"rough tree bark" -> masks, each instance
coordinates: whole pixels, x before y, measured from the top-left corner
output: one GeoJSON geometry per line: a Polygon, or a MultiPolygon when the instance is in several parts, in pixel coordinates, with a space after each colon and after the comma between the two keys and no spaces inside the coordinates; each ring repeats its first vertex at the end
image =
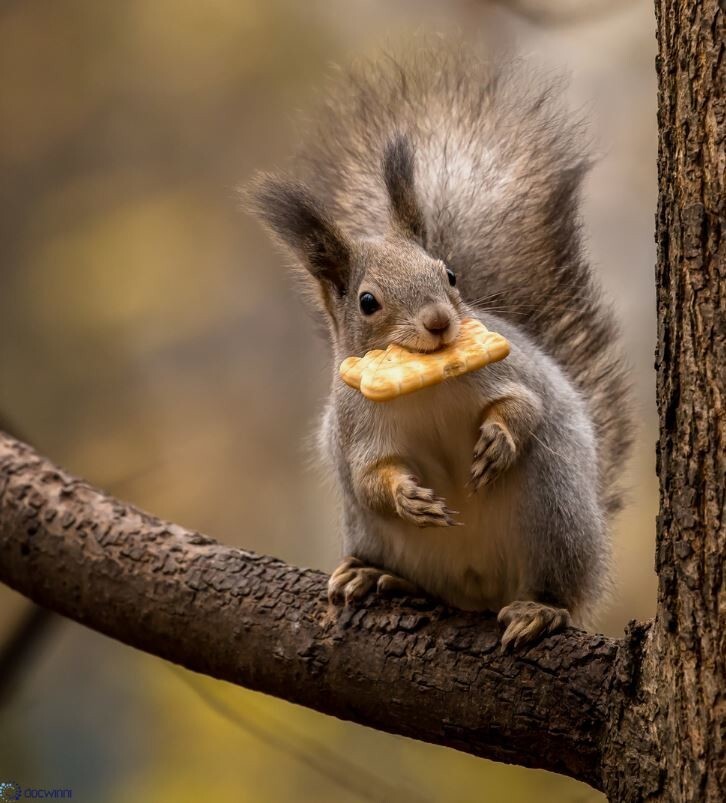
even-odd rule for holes
{"type": "Polygon", "coordinates": [[[658,296],[657,397],[661,429],[657,452],[660,483],[660,511],[657,530],[656,565],[659,581],[657,614],[653,625],[640,631],[640,667],[632,688],[632,706],[624,711],[619,731],[614,727],[604,782],[611,800],[722,801],[726,798],[726,590],[724,586],[726,431],[724,408],[726,340],[724,265],[724,170],[726,166],[726,105],[723,98],[725,60],[724,0],[659,0],[656,4],[659,51],[657,62],[659,85],[659,198],[656,235],[658,254],[656,275],[658,296]],[[639,755],[630,742],[634,729],[650,743],[646,762],[638,766],[639,755]],[[618,773],[616,763],[624,758],[628,769],[618,773]]]}
{"type": "Polygon", "coordinates": [[[658,609],[651,647],[658,657],[657,711],[653,724],[667,769],[662,795],[665,799],[722,801],[726,796],[726,591],[724,583],[726,428],[724,397],[726,362],[725,280],[726,228],[724,173],[726,169],[726,102],[724,95],[726,62],[723,0],[661,0],[657,3],[659,100],[659,202],[657,220],[658,349],[657,356],[660,433],[658,457],[661,497],[656,559],[659,582],[658,609]]]}
{"type": "Polygon", "coordinates": [[[726,163],[723,0],[658,0],[659,77],[658,340],[659,473],[662,491],[655,560],[660,583],[655,621],[631,625],[621,641],[571,631],[513,656],[500,655],[493,618],[449,611],[426,601],[373,602],[335,616],[327,609],[323,575],[217,544],[207,538],[151,517],[74,479],[14,439],[0,435],[0,579],[37,602],[122,641],[200,671],[374,727],[451,746],[481,756],[562,772],[604,790],[612,801],[723,801],[726,788],[726,593],[724,585],[726,424],[723,407],[726,328],[724,321],[724,170],[726,163]]]}

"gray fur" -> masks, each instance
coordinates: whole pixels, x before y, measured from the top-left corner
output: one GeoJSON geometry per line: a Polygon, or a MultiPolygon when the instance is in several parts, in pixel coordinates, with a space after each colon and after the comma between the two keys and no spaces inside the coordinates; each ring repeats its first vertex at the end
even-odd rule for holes
{"type": "Polygon", "coordinates": [[[250,193],[255,210],[307,271],[330,331],[336,372],[321,432],[321,443],[336,472],[343,498],[345,553],[398,574],[455,605],[468,608],[501,608],[516,599],[566,607],[580,621],[586,619],[608,583],[608,521],[622,504],[618,480],[631,442],[627,387],[617,346],[617,330],[582,253],[577,205],[580,182],[589,165],[580,130],[558,107],[556,83],[541,80],[532,69],[516,61],[494,66],[441,48],[420,52],[402,63],[386,58],[344,74],[332,91],[292,169],[293,181],[262,176],[250,193]],[[460,318],[474,316],[509,339],[513,349],[506,361],[384,405],[370,402],[341,382],[336,368],[344,357],[396,342],[424,352],[454,339],[460,318]],[[438,497],[421,501],[440,526],[420,528],[401,517],[399,496],[380,502],[364,482],[371,465],[393,458],[438,497]],[[493,433],[500,436],[499,453],[489,452],[484,481],[472,467],[472,449],[493,433]],[[423,311],[434,305],[451,313],[452,325],[440,337],[425,330],[423,311]],[[362,316],[357,299],[363,291],[371,291],[384,307],[372,316],[362,316]],[[451,529],[439,496],[460,509],[463,526],[451,529]],[[484,484],[469,498],[465,491],[467,480],[484,484]],[[343,267],[330,270],[329,255],[340,254],[343,267]],[[299,212],[288,203],[296,190],[301,198],[299,212]],[[447,266],[458,276],[455,289],[447,281],[447,266]],[[503,436],[493,412],[504,410],[503,436]],[[506,456],[509,441],[517,448],[506,456]]]}

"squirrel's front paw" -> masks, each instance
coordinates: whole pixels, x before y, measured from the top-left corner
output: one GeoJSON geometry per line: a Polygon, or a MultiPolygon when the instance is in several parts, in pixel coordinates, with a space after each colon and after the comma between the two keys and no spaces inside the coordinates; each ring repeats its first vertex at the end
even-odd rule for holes
{"type": "Polygon", "coordinates": [[[449,510],[444,499],[435,495],[431,489],[421,487],[412,476],[404,479],[397,485],[395,493],[395,505],[397,514],[403,519],[412,523],[419,527],[434,527],[455,526],[459,524],[454,518],[458,511],[449,510]]]}
{"type": "Polygon", "coordinates": [[[544,636],[556,633],[571,625],[571,617],[569,611],[564,608],[558,608],[532,601],[514,601],[500,610],[497,619],[500,625],[505,629],[501,639],[502,651],[506,651],[511,647],[515,649],[533,642],[544,636]]]}
{"type": "Polygon", "coordinates": [[[475,447],[469,485],[470,489],[474,491],[492,482],[513,463],[516,455],[516,446],[510,433],[503,424],[493,421],[485,421],[480,428],[480,436],[475,447]]]}

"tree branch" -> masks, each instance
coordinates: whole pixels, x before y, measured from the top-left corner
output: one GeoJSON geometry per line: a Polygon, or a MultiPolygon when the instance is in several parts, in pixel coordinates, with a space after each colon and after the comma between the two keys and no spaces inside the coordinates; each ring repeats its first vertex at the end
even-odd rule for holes
{"type": "Polygon", "coordinates": [[[0,579],[36,602],[125,643],[200,672],[379,729],[445,745],[483,757],[561,772],[601,788],[601,761],[612,697],[618,642],[576,631],[548,639],[514,657],[501,654],[494,617],[450,611],[429,600],[377,601],[352,609],[329,610],[325,594],[326,577],[319,572],[294,568],[278,560],[219,545],[211,539],[150,516],[68,475],[25,445],[0,433],[0,579]]]}

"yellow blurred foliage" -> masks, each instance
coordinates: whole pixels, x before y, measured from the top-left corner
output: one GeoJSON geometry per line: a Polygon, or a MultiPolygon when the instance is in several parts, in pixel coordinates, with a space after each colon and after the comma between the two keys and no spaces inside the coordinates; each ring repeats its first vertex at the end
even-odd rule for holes
{"type": "MultiPolygon", "coordinates": [[[[218,216],[190,187],[185,191],[167,192],[132,198],[119,205],[110,204],[99,214],[86,216],[78,226],[57,231],[42,240],[29,260],[28,273],[23,279],[29,284],[29,303],[38,306],[31,312],[50,326],[63,325],[68,333],[113,328],[133,336],[141,326],[145,346],[152,350],[179,339],[179,330],[162,325],[174,320],[176,309],[184,309],[184,337],[191,338],[233,312],[225,308],[222,283],[224,265],[232,258],[227,246],[227,233],[218,216]]],[[[63,208],[76,199],[80,188],[72,186],[49,198],[48,207],[39,209],[38,223],[42,229],[63,208]]],[[[261,290],[251,272],[240,306],[235,306],[234,314],[245,314],[244,305],[253,306],[259,301],[261,290]]],[[[90,200],[104,196],[112,186],[104,176],[101,187],[84,182],[81,192],[90,200]]]]}

